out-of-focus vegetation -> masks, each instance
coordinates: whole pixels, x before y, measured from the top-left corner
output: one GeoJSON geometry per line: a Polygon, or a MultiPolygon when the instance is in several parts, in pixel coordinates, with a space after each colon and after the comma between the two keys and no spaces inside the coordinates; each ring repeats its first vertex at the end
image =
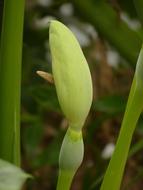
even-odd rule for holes
{"type": "MultiPolygon", "coordinates": [[[[134,69],[139,51],[141,47],[143,37],[142,20],[142,15],[140,9],[141,5],[139,0],[90,0],[86,1],[80,0],[26,0],[24,34],[23,57],[22,80],[21,116],[22,158],[23,168],[36,178],[25,185],[25,190],[52,190],[56,188],[58,172],[58,160],[59,152],[62,140],[67,128],[67,122],[63,116],[58,103],[54,86],[45,82],[36,75],[36,70],[43,70],[51,73],[51,61],[48,43],[48,21],[52,19],[56,19],[67,25],[75,34],[78,38],[88,62],[92,75],[94,91],[94,98],[92,108],[84,128],[85,154],[84,161],[77,174],[72,187],[73,190],[94,190],[99,189],[100,185],[116,141],[120,127],[131,83],[133,78],[134,69]],[[138,2],[140,6],[136,5],[139,14],[137,14],[135,7],[134,2],[138,2]]],[[[131,149],[122,185],[122,190],[134,190],[142,188],[143,168],[143,158],[142,154],[143,144],[143,118],[141,116],[133,138],[131,149]]],[[[0,1],[1,11],[4,4],[0,1]]]]}

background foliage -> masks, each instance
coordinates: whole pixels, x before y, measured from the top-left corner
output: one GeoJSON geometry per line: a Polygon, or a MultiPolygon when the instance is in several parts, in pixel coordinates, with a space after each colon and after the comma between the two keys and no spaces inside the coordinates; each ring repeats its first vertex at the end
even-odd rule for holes
{"type": "MultiPolygon", "coordinates": [[[[78,0],[26,0],[23,54],[21,113],[22,159],[23,169],[35,176],[35,179],[27,183],[24,188],[26,190],[53,190],[56,186],[58,171],[58,156],[62,140],[67,128],[67,122],[63,116],[58,103],[54,86],[47,83],[36,75],[36,70],[42,70],[51,72],[51,61],[48,43],[48,21],[52,19],[56,19],[67,25],[76,35],[82,47],[90,68],[92,76],[94,89],[94,98],[92,107],[84,128],[85,154],[84,161],[74,181],[72,189],[75,190],[85,189],[94,190],[99,189],[102,178],[118,135],[131,83],[133,78],[134,70],[138,54],[141,47],[143,37],[142,32],[142,14],[138,18],[135,8],[133,0],[90,0],[86,1],[78,0]]],[[[141,115],[133,140],[125,173],[121,190],[132,190],[141,189],[143,184],[142,180],[143,176],[143,159],[142,155],[143,141],[143,119],[141,115]]],[[[1,10],[0,17],[1,19],[3,5],[3,1],[0,1],[1,10]]]]}

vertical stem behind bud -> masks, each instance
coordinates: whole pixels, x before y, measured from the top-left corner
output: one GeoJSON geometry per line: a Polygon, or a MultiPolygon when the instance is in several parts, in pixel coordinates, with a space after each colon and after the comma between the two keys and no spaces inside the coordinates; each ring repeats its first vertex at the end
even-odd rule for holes
{"type": "Polygon", "coordinates": [[[22,48],[23,24],[24,10],[24,6],[25,0],[4,0],[4,6],[3,21],[1,38],[0,57],[0,157],[3,159],[18,165],[20,164],[20,96],[21,74],[21,68],[22,48]]]}
{"type": "Polygon", "coordinates": [[[135,74],[128,101],[125,113],[120,132],[117,142],[115,150],[111,159],[104,178],[103,182],[101,186],[101,190],[108,190],[106,189],[115,190],[119,190],[120,188],[121,182],[123,175],[125,167],[132,138],[136,125],[143,108],[143,76],[142,78],[143,70],[143,52],[141,49],[140,54],[140,56],[139,56],[135,74]]]}

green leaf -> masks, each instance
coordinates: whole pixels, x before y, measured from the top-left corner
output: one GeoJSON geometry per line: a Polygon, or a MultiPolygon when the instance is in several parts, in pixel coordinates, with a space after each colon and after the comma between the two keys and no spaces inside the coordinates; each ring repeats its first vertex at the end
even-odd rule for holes
{"type": "Polygon", "coordinates": [[[142,9],[143,5],[143,1],[141,0],[135,0],[133,1],[137,12],[139,18],[142,24],[143,24],[143,13],[142,9]]]}
{"type": "Polygon", "coordinates": [[[97,1],[90,0],[86,1],[78,0],[72,0],[73,3],[75,8],[79,15],[87,21],[91,23],[100,34],[103,37],[118,50],[119,53],[134,67],[139,53],[140,47],[142,43],[142,36],[139,36],[137,32],[129,27],[127,23],[122,20],[119,20],[118,14],[117,13],[111,6],[107,1],[103,1],[95,0],[97,1]],[[125,42],[128,41],[128,43],[125,42]]]}
{"type": "Polygon", "coordinates": [[[22,170],[14,165],[13,165],[8,162],[4,161],[0,159],[0,190],[20,190],[22,187],[24,183],[27,178],[31,177],[31,176],[22,171],[22,170]]]}

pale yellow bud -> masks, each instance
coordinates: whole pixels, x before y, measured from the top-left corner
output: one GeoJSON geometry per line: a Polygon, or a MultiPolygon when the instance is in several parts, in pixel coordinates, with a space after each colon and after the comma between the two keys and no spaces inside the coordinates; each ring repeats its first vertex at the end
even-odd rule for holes
{"type": "Polygon", "coordinates": [[[65,115],[69,121],[72,128],[79,130],[82,126],[87,116],[91,106],[93,93],[92,90],[92,83],[91,76],[88,65],[79,44],[72,32],[64,25],[57,21],[51,21],[50,26],[49,32],[50,46],[52,57],[52,69],[54,80],[59,101],[61,107],[65,115]]]}

